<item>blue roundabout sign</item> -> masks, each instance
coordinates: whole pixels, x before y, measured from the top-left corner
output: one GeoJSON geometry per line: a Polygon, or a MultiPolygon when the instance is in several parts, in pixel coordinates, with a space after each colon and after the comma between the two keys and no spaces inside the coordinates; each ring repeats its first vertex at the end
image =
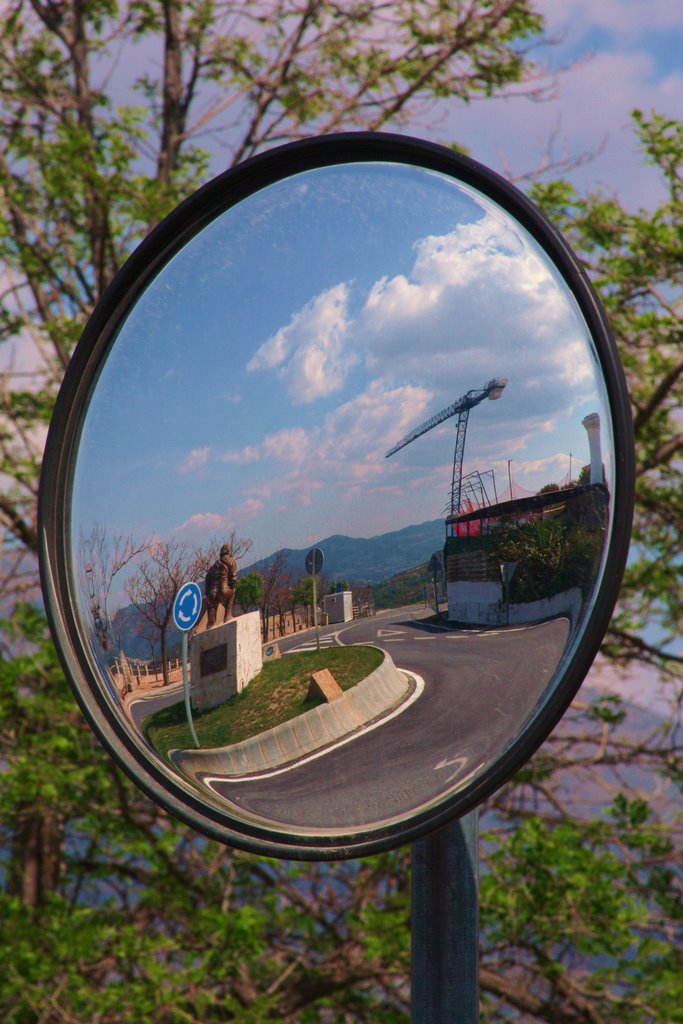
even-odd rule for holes
{"type": "Polygon", "coordinates": [[[200,617],[202,608],[202,595],[199,585],[194,582],[187,582],[181,586],[174,601],[173,610],[173,620],[177,628],[184,632],[191,630],[196,624],[200,617]]]}

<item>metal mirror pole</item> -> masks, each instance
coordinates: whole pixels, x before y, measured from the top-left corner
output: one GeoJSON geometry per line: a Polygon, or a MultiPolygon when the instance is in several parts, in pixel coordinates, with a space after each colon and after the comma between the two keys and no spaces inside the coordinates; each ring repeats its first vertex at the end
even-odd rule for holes
{"type": "Polygon", "coordinates": [[[187,666],[188,660],[188,643],[187,632],[183,630],[182,637],[182,648],[181,655],[182,659],[183,687],[186,716],[187,721],[195,748],[199,749],[200,745],[194,726],[192,717],[190,691],[187,666]]]}
{"type": "Polygon", "coordinates": [[[413,1024],[477,1024],[479,1017],[478,959],[479,955],[478,882],[478,810],[475,809],[460,819],[448,824],[426,838],[414,843],[412,849],[412,899],[411,922],[412,944],[412,970],[411,1017],[413,1024]]]}

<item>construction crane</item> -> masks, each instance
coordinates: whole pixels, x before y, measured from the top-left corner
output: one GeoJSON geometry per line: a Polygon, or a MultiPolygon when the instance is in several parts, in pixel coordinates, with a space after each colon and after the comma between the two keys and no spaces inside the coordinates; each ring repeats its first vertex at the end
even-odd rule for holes
{"type": "Polygon", "coordinates": [[[499,399],[508,381],[503,378],[494,378],[480,389],[470,390],[448,407],[433,416],[407,434],[385,454],[385,458],[388,458],[413,441],[446,420],[456,415],[458,416],[451,491],[451,515],[459,514],[461,507],[462,483],[462,470],[465,441],[468,419],[470,410],[486,399],[493,400],[499,399]]]}

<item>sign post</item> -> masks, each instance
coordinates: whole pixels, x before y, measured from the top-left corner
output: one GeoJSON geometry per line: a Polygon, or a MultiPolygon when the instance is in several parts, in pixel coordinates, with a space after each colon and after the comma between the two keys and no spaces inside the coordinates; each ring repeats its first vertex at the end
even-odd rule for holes
{"type": "Polygon", "coordinates": [[[506,613],[506,625],[509,625],[510,619],[510,585],[517,565],[517,561],[509,561],[500,564],[501,576],[504,590],[506,613]]]}
{"type": "Polygon", "coordinates": [[[412,888],[411,911],[412,966],[411,1019],[415,1024],[476,1024],[479,1020],[479,989],[478,850],[478,812],[476,808],[459,819],[449,823],[412,845],[412,888]]]}
{"type": "Polygon", "coordinates": [[[442,560],[439,553],[435,552],[431,557],[428,567],[428,571],[432,574],[433,579],[435,612],[438,616],[439,611],[438,588],[438,575],[442,570],[442,560]]]}
{"type": "Polygon", "coordinates": [[[202,607],[202,595],[198,584],[194,582],[187,582],[181,586],[176,595],[173,607],[173,621],[182,634],[182,656],[183,683],[185,707],[188,724],[195,747],[199,749],[200,745],[195,729],[192,718],[187,664],[188,660],[188,633],[196,624],[200,618],[202,607]]]}
{"type": "Polygon", "coordinates": [[[305,561],[306,573],[312,576],[313,595],[313,603],[314,623],[317,649],[320,650],[319,629],[317,607],[317,577],[322,568],[324,557],[322,550],[318,547],[314,547],[307,553],[305,561]]]}

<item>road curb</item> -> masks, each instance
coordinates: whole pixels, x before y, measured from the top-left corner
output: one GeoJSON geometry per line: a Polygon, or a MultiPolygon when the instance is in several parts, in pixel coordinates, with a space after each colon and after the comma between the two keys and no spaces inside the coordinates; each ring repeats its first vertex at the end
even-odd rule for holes
{"type": "Polygon", "coordinates": [[[221,748],[172,750],[168,754],[178,770],[194,780],[213,775],[229,778],[257,775],[292,764],[353,734],[391,713],[411,696],[415,688],[414,678],[397,669],[389,653],[382,651],[384,659],[378,668],[332,703],[321,705],[289,721],[242,742],[221,748]]]}

